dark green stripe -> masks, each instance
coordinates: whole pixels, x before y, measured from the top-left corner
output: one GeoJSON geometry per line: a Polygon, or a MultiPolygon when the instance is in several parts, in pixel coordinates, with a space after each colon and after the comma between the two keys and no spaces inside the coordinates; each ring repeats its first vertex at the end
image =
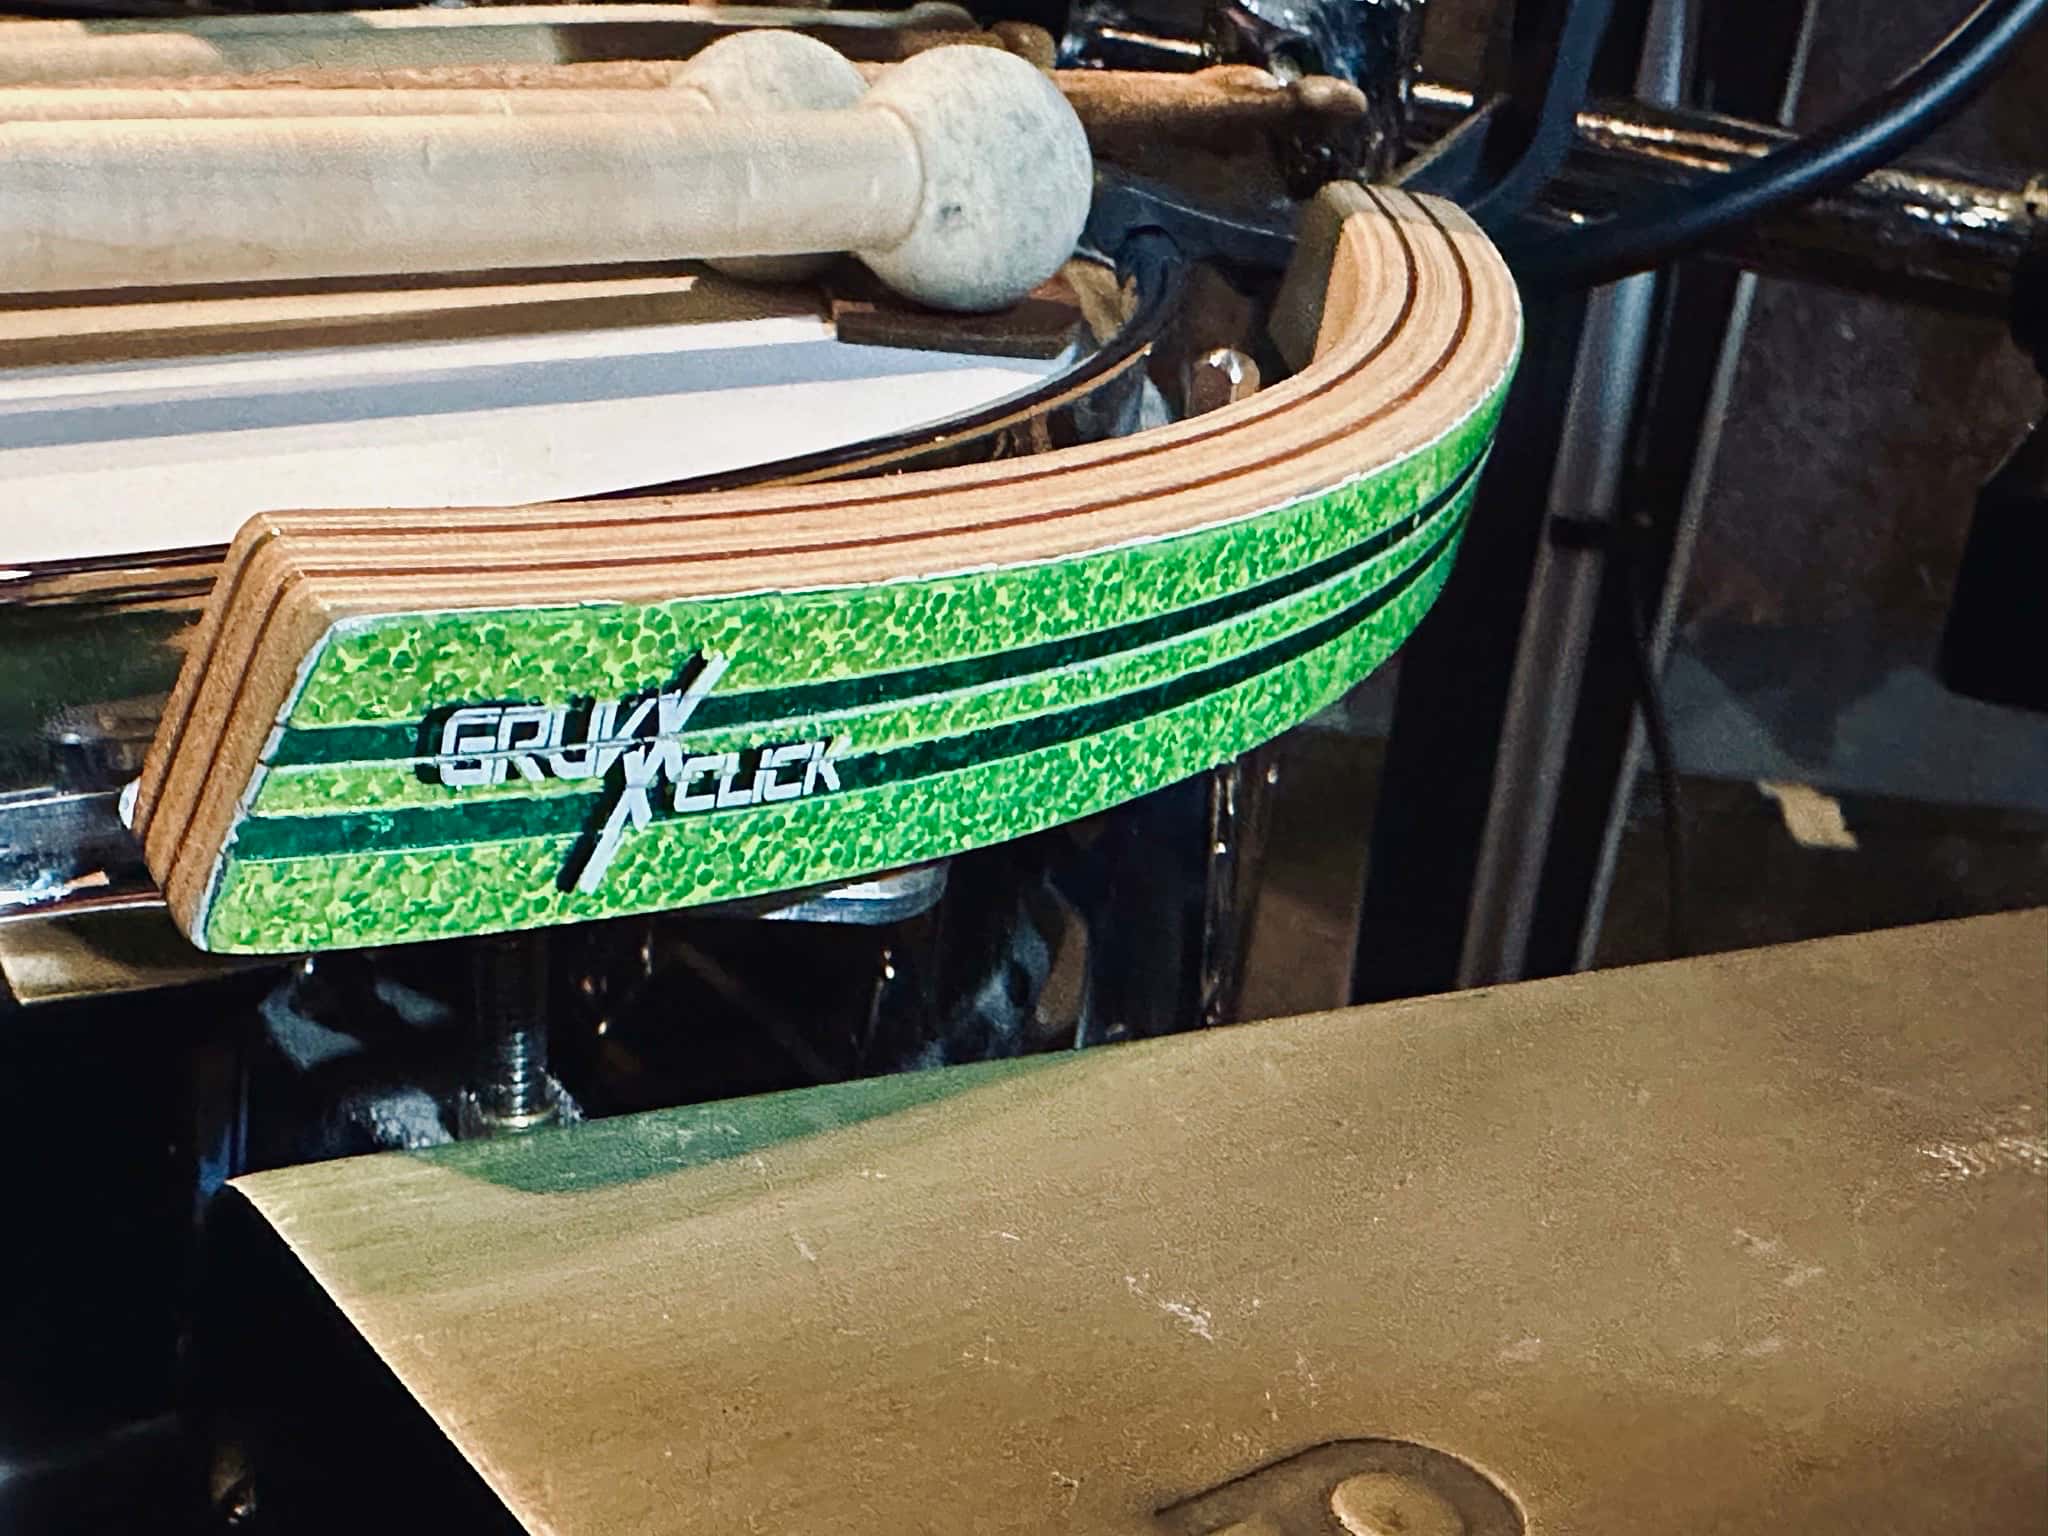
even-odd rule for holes
{"type": "MultiPolygon", "coordinates": [[[[1461,511],[1420,556],[1385,584],[1341,611],[1261,648],[1157,684],[1093,704],[841,761],[838,770],[844,793],[941,774],[1061,744],[1165,712],[1240,684],[1309,653],[1362,623],[1400,596],[1446,552],[1464,519],[1461,511]]],[[[486,799],[459,805],[244,820],[234,835],[230,850],[239,861],[309,857],[380,849],[425,848],[525,838],[569,837],[584,833],[607,790],[542,797],[486,799]]],[[[740,815],[745,810],[699,814],[740,815]]]]}
{"type": "MultiPolygon", "coordinates": [[[[1415,532],[1461,493],[1486,457],[1482,450],[1434,497],[1363,542],[1264,583],[1167,613],[1079,635],[951,661],[824,682],[711,696],[695,710],[692,727],[708,729],[828,715],[926,695],[950,692],[1083,663],[1168,640],[1291,597],[1372,560],[1415,532]]],[[[408,723],[288,729],[269,760],[272,767],[411,760],[417,756],[419,725],[408,723]]]]}
{"type": "Polygon", "coordinates": [[[839,772],[846,790],[937,775],[1095,735],[1191,703],[1210,694],[1224,691],[1310,653],[1359,625],[1404,593],[1429,568],[1463,520],[1453,517],[1447,530],[1393,579],[1353,605],[1266,646],[1158,684],[1051,715],[1030,717],[960,735],[901,747],[844,761],[839,772]]]}

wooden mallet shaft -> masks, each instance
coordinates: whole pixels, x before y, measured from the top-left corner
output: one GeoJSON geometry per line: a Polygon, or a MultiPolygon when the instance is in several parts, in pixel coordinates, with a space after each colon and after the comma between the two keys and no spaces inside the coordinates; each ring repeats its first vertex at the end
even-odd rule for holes
{"type": "Polygon", "coordinates": [[[582,59],[683,57],[714,36],[744,28],[827,26],[840,35],[954,32],[982,42],[970,14],[956,4],[928,0],[904,10],[873,11],[769,6],[628,3],[395,8],[352,13],[249,14],[170,18],[27,21],[0,24],[0,86],[134,77],[223,76],[282,70],[385,70],[569,64],[582,59]]]}
{"type": "Polygon", "coordinates": [[[315,88],[211,89],[100,87],[0,88],[0,122],[31,122],[354,117],[473,116],[649,114],[703,111],[700,101],[688,93],[670,91],[666,81],[635,88],[315,88]]]}
{"type": "Polygon", "coordinates": [[[284,119],[0,122],[0,292],[27,293],[144,285],[220,283],[854,250],[901,292],[949,308],[998,308],[1044,280],[1070,252],[1085,217],[1092,172],[1083,130],[1056,88],[1028,64],[992,48],[938,49],[904,63],[855,107],[830,111],[284,119]]]}
{"type": "Polygon", "coordinates": [[[671,113],[491,119],[472,116],[67,122],[5,125],[0,141],[0,288],[12,292],[574,265],[679,258],[797,253],[899,242],[916,214],[919,180],[915,149],[901,121],[884,112],[718,116],[671,113]]]}

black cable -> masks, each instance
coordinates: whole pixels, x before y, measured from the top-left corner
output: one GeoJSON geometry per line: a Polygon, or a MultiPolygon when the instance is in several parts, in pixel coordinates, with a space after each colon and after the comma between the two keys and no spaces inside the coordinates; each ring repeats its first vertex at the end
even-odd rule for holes
{"type": "MultiPolygon", "coordinates": [[[[1544,185],[1558,173],[1575,138],[1578,115],[1585,104],[1592,74],[1612,12],[1612,0],[1567,0],[1568,8],[1560,29],[1540,104],[1509,103],[1514,109],[1533,110],[1534,120],[1520,154],[1495,183],[1467,203],[1468,214],[1488,232],[1496,234],[1527,209],[1544,185]]],[[[1496,132],[1507,125],[1497,122],[1488,126],[1496,132]]]]}
{"type": "Polygon", "coordinates": [[[1637,697],[1659,793],[1666,860],[1666,902],[1667,946],[1671,958],[1682,958],[1690,952],[1685,911],[1685,894],[1689,878],[1677,763],[1650,641],[1649,627],[1640,595],[1636,561],[1624,553],[1626,544],[1617,544],[1625,565],[1621,574],[1626,586],[1626,606],[1637,697]]]}
{"type": "Polygon", "coordinates": [[[2024,34],[2048,12],[2048,0],[1984,0],[1965,21],[1905,74],[1832,124],[1738,168],[1658,198],[1645,207],[1594,226],[1532,233],[1503,243],[1503,251],[1525,285],[1537,288],[1596,284],[1659,265],[1734,226],[1838,188],[1887,163],[1958,112],[1997,69],[2024,34]]]}

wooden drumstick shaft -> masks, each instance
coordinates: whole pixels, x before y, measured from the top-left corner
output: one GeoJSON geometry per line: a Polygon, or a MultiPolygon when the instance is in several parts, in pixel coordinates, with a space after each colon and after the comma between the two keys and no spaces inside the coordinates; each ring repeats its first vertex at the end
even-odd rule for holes
{"type": "Polygon", "coordinates": [[[679,57],[712,36],[746,26],[830,26],[840,32],[950,32],[982,42],[970,14],[955,4],[925,1],[906,10],[874,11],[683,4],[510,5],[468,8],[418,7],[351,13],[266,14],[86,21],[28,21],[8,23],[0,47],[0,86],[133,77],[226,76],[281,70],[400,70],[503,65],[552,66],[621,52],[604,44],[624,27],[640,34],[624,51],[645,58],[650,49],[679,57]]]}
{"type": "Polygon", "coordinates": [[[665,82],[644,88],[305,88],[223,89],[58,87],[46,89],[0,88],[0,122],[26,122],[278,118],[447,116],[585,115],[703,111],[703,99],[694,92],[668,89],[665,82]]]}
{"type": "MultiPolygon", "coordinates": [[[[772,112],[844,109],[858,104],[869,88],[860,69],[825,43],[784,29],[731,32],[686,62],[655,64],[630,87],[528,86],[422,85],[414,75],[380,87],[283,86],[192,89],[173,82],[146,86],[0,87],[0,123],[82,121],[446,116],[597,115],[612,113],[772,112]]],[[[571,66],[555,73],[566,77],[588,66],[571,66]]]]}
{"type": "Polygon", "coordinates": [[[726,116],[687,112],[560,116],[55,122],[0,124],[0,291],[21,293],[110,287],[258,281],[834,251],[895,244],[910,230],[922,190],[915,142],[894,113],[858,110],[726,116]]]}

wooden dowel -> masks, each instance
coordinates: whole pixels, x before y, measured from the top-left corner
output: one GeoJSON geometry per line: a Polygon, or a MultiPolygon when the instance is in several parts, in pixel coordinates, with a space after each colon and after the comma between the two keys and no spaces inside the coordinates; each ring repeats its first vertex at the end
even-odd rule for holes
{"type": "Polygon", "coordinates": [[[914,144],[893,114],[858,110],[840,114],[784,114],[721,118],[699,113],[490,118],[476,116],[12,123],[0,129],[0,290],[16,292],[273,280],[800,253],[896,244],[916,217],[920,185],[914,144]]]}
{"type": "MultiPolygon", "coordinates": [[[[262,84],[264,76],[180,83],[0,88],[0,122],[159,118],[433,115],[548,115],[669,110],[674,104],[667,90],[688,66],[679,60],[495,69],[476,68],[363,74],[316,72],[290,84],[262,84]]],[[[1111,142],[1197,144],[1223,149],[1243,147],[1248,137],[1310,116],[1343,121],[1364,112],[1364,96],[1347,82],[1315,77],[1288,82],[1249,66],[1227,65],[1183,75],[1095,70],[1060,70],[1050,74],[1097,145],[1111,142]]],[[[881,79],[893,64],[860,63],[849,66],[870,81],[881,79]]]]}
{"type": "Polygon", "coordinates": [[[955,5],[929,0],[902,11],[831,11],[739,6],[639,4],[410,9],[345,13],[205,17],[186,20],[0,22],[0,86],[133,77],[220,76],[279,70],[398,70],[476,66],[547,66],[611,57],[683,56],[701,46],[703,37],[749,27],[829,26],[836,32],[920,30],[978,35],[970,14],[955,5]]]}
{"type": "Polygon", "coordinates": [[[134,76],[76,77],[0,86],[4,90],[61,93],[89,90],[114,90],[153,93],[188,91],[248,93],[290,89],[317,90],[641,90],[666,88],[687,64],[686,57],[660,59],[540,64],[483,64],[373,68],[294,67],[238,73],[215,72],[158,77],[134,76]]]}
{"type": "MultiPolygon", "coordinates": [[[[860,105],[835,111],[685,112],[0,122],[0,291],[22,293],[104,288],[855,251],[901,292],[947,308],[992,308],[1012,302],[1058,268],[1079,236],[1092,176],[1084,133],[1060,94],[1029,64],[995,49],[935,50],[901,66],[860,105]]],[[[733,38],[694,59],[672,94],[695,97],[700,74],[719,98],[776,99],[784,73],[731,68],[733,59],[818,43],[764,31],[733,38]]]]}
{"type": "Polygon", "coordinates": [[[0,89],[0,122],[32,122],[406,116],[493,116],[686,112],[702,110],[691,96],[664,88],[656,89],[309,89],[215,90],[100,88],[0,89]]]}

